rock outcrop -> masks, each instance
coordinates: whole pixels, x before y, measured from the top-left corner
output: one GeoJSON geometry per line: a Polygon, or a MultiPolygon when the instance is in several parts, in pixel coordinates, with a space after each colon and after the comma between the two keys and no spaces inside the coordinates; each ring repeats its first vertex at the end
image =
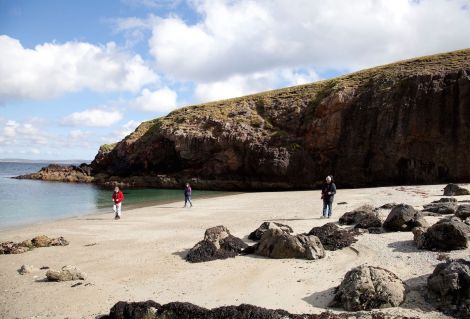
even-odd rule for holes
{"type": "Polygon", "coordinates": [[[142,302],[127,302],[121,301],[115,304],[111,309],[109,315],[100,317],[102,319],[230,319],[330,319],[413,319],[408,317],[396,316],[379,312],[373,312],[369,313],[365,312],[349,313],[338,314],[330,312],[324,312],[320,314],[292,314],[286,311],[278,309],[274,310],[264,308],[246,304],[242,304],[237,306],[226,306],[210,309],[203,308],[190,303],[174,302],[162,305],[150,300],[142,302]]]}
{"type": "Polygon", "coordinates": [[[319,238],[315,236],[311,235],[300,234],[295,236],[287,233],[277,228],[273,228],[266,231],[263,235],[258,243],[245,249],[244,253],[246,254],[253,253],[262,256],[278,259],[291,258],[295,258],[313,260],[319,259],[325,257],[325,251],[319,238]]]}
{"type": "Polygon", "coordinates": [[[468,247],[468,242],[467,237],[469,233],[469,226],[458,219],[444,220],[439,222],[427,229],[422,227],[413,228],[414,240],[419,249],[437,250],[446,251],[461,249],[464,249],[468,247]]]}
{"type": "Polygon", "coordinates": [[[46,276],[47,280],[52,281],[66,281],[81,280],[85,280],[87,276],[85,273],[80,271],[76,266],[68,265],[63,267],[60,271],[54,270],[49,270],[46,272],[46,276]]]}
{"type": "Polygon", "coordinates": [[[193,248],[190,249],[186,256],[186,260],[190,262],[204,262],[219,259],[224,259],[236,256],[249,246],[239,238],[238,238],[230,234],[230,231],[224,226],[217,226],[207,229],[205,232],[204,239],[196,244],[193,248]]]}
{"type": "Polygon", "coordinates": [[[102,146],[90,166],[79,166],[80,175],[56,173],[59,169],[28,177],[52,180],[92,181],[99,184],[121,183],[130,186],[179,187],[188,180],[197,189],[237,190],[296,189],[310,189],[320,185],[326,171],[333,174],[339,187],[355,187],[397,184],[423,184],[469,181],[470,177],[470,157],[467,151],[470,147],[470,110],[470,49],[452,52],[394,63],[315,83],[271,91],[238,98],[181,108],[164,117],[142,123],[135,131],[116,144],[102,146]]]}
{"type": "Polygon", "coordinates": [[[457,260],[451,260],[437,265],[433,272],[428,278],[427,285],[430,298],[440,310],[457,318],[470,318],[470,261],[459,259],[457,260]]]}
{"type": "Polygon", "coordinates": [[[383,228],[389,231],[411,231],[415,227],[428,227],[428,224],[421,214],[412,207],[411,205],[401,204],[394,207],[387,217],[383,224],[383,228]]]}
{"type": "Polygon", "coordinates": [[[51,164],[43,168],[38,172],[20,176],[16,177],[19,179],[32,179],[36,180],[57,181],[65,182],[84,183],[89,183],[95,181],[91,174],[92,170],[88,164],[84,163],[79,166],[71,165],[67,165],[51,164]]]}
{"type": "Polygon", "coordinates": [[[459,185],[450,183],[452,184],[448,184],[444,189],[444,196],[453,196],[470,195],[470,191],[467,189],[459,186],[459,185]]]}
{"type": "Polygon", "coordinates": [[[379,267],[367,266],[363,265],[352,269],[348,272],[340,285],[337,289],[334,299],[330,305],[333,307],[341,307],[349,311],[368,310],[379,308],[397,307],[405,300],[406,285],[395,274],[385,269],[379,267]]]}
{"type": "Polygon", "coordinates": [[[313,235],[319,238],[325,250],[336,250],[344,248],[349,246],[356,241],[355,236],[358,235],[356,232],[342,229],[333,223],[328,223],[320,227],[314,227],[309,231],[308,235],[313,235]]]}
{"type": "Polygon", "coordinates": [[[263,222],[258,228],[251,233],[249,234],[248,239],[255,241],[259,241],[264,233],[269,229],[276,228],[278,228],[287,233],[293,233],[293,229],[290,226],[283,224],[275,222],[263,222]]]}

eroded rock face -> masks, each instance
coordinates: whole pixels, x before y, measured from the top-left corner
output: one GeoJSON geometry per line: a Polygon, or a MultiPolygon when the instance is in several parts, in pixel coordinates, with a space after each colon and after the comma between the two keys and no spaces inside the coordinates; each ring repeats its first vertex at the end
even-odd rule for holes
{"type": "Polygon", "coordinates": [[[439,222],[427,229],[420,227],[413,229],[414,241],[419,249],[438,250],[447,251],[460,249],[464,249],[468,247],[468,242],[467,237],[469,233],[469,226],[459,220],[453,220],[447,220],[439,222]]]}
{"type": "Polygon", "coordinates": [[[394,207],[386,219],[383,224],[383,228],[389,231],[411,231],[415,227],[428,227],[428,223],[426,221],[419,212],[415,210],[411,205],[401,204],[394,207]]]}
{"type": "Polygon", "coordinates": [[[46,272],[46,276],[49,281],[64,281],[81,280],[85,280],[87,276],[85,273],[80,271],[80,269],[75,266],[69,265],[63,267],[60,271],[54,270],[49,270],[46,272]]]}
{"type": "Polygon", "coordinates": [[[296,258],[312,260],[323,258],[326,255],[322,243],[318,237],[311,235],[300,234],[295,236],[284,232],[282,230],[274,228],[275,229],[268,229],[263,235],[258,243],[248,248],[244,253],[253,253],[258,255],[277,259],[292,258],[296,258]]]}
{"type": "Polygon", "coordinates": [[[457,260],[451,260],[437,265],[433,272],[428,278],[427,284],[429,295],[440,310],[457,318],[470,318],[470,261],[459,259],[457,260]]]}
{"type": "Polygon", "coordinates": [[[224,226],[217,226],[208,229],[205,231],[204,240],[200,241],[190,250],[186,256],[186,260],[190,262],[202,262],[220,259],[224,259],[237,256],[241,251],[249,246],[239,238],[238,238],[230,234],[229,230],[224,226]]]}
{"type": "Polygon", "coordinates": [[[365,312],[336,314],[331,312],[326,312],[319,314],[292,314],[280,309],[274,310],[268,309],[246,304],[242,304],[237,306],[226,306],[210,309],[203,308],[190,303],[176,302],[161,305],[153,301],[137,302],[125,302],[121,301],[112,306],[109,316],[99,317],[103,319],[412,319],[408,317],[396,316],[379,312],[367,313],[365,312]]]}
{"type": "Polygon", "coordinates": [[[333,223],[328,223],[320,227],[314,227],[309,231],[308,235],[313,235],[319,238],[325,250],[335,250],[350,246],[352,243],[356,242],[355,236],[359,234],[352,231],[342,229],[333,223]]]}
{"type": "Polygon", "coordinates": [[[470,195],[470,191],[467,189],[459,186],[459,185],[450,183],[452,184],[448,184],[444,189],[444,196],[455,196],[466,195],[470,195]]]}
{"type": "Polygon", "coordinates": [[[349,271],[338,288],[333,301],[330,306],[343,308],[350,311],[369,310],[376,308],[380,308],[397,307],[404,301],[406,289],[405,284],[393,273],[385,269],[378,267],[368,266],[362,265],[349,271]]]}
{"type": "Polygon", "coordinates": [[[233,99],[179,109],[162,118],[142,123],[134,132],[112,147],[101,149],[90,166],[92,181],[102,184],[122,183],[130,186],[179,187],[189,180],[195,189],[265,190],[270,189],[310,189],[320,185],[325,172],[334,172],[338,186],[373,186],[389,184],[428,184],[441,182],[470,180],[470,157],[466,155],[470,145],[470,113],[467,107],[470,103],[470,49],[385,66],[359,72],[331,80],[233,99]]]}
{"type": "Polygon", "coordinates": [[[248,239],[255,241],[259,241],[266,230],[274,228],[278,228],[287,233],[293,233],[293,229],[290,226],[283,224],[275,222],[263,222],[256,230],[249,234],[248,239]]]}

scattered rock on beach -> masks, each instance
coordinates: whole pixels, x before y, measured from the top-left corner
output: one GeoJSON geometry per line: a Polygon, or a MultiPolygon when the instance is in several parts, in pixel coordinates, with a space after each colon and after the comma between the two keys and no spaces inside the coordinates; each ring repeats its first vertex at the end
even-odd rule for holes
{"type": "Polygon", "coordinates": [[[456,216],[463,220],[466,220],[469,216],[470,218],[470,206],[469,204],[465,204],[463,205],[459,205],[455,213],[456,216]]]}
{"type": "Polygon", "coordinates": [[[46,276],[49,281],[64,281],[81,280],[85,280],[86,278],[87,277],[85,273],[81,272],[76,266],[68,265],[63,267],[60,271],[53,270],[49,270],[46,272],[46,276]]]}
{"type": "Polygon", "coordinates": [[[315,236],[311,235],[300,234],[295,236],[284,232],[279,229],[268,229],[263,235],[259,242],[253,246],[247,248],[243,253],[253,253],[258,255],[277,259],[292,258],[298,258],[312,260],[323,258],[325,255],[325,251],[319,238],[315,236]]]}
{"type": "Polygon", "coordinates": [[[412,207],[412,206],[404,204],[400,204],[395,206],[389,214],[383,224],[384,229],[391,231],[411,231],[415,227],[428,227],[428,224],[421,214],[412,207]]]}
{"type": "Polygon", "coordinates": [[[319,238],[325,250],[335,250],[350,246],[352,243],[356,242],[355,235],[359,235],[356,232],[350,231],[342,229],[333,223],[328,223],[320,227],[314,227],[309,231],[308,235],[313,235],[319,238]]]}
{"type": "Polygon", "coordinates": [[[293,233],[293,230],[290,226],[275,222],[263,222],[256,230],[249,234],[248,239],[255,241],[259,241],[264,233],[269,229],[274,228],[278,228],[287,233],[293,233]]]}
{"type": "Polygon", "coordinates": [[[444,189],[444,196],[455,196],[466,195],[470,195],[470,191],[468,189],[461,187],[456,184],[450,183],[444,189]]]}
{"type": "Polygon", "coordinates": [[[190,262],[202,262],[233,257],[237,255],[248,246],[241,239],[230,234],[229,230],[224,226],[218,226],[207,229],[205,232],[204,240],[200,241],[190,250],[186,256],[186,260],[190,262]]]}
{"type": "Polygon", "coordinates": [[[23,275],[39,271],[40,270],[36,267],[32,265],[28,265],[24,264],[25,265],[22,265],[18,271],[19,274],[23,275]]]}
{"type": "Polygon", "coordinates": [[[383,268],[363,265],[354,268],[347,273],[340,285],[337,289],[335,297],[330,306],[335,307],[341,307],[349,311],[370,310],[376,308],[398,307],[404,301],[405,297],[406,287],[402,280],[398,278],[395,274],[383,268]]]}
{"type": "Polygon", "coordinates": [[[438,250],[447,251],[460,249],[464,249],[468,247],[468,242],[467,237],[469,233],[469,226],[455,217],[454,219],[441,221],[435,224],[428,229],[420,227],[413,229],[414,241],[419,249],[438,250]]]}
{"type": "Polygon", "coordinates": [[[11,242],[4,242],[0,244],[0,254],[18,254],[23,253],[30,250],[34,248],[42,247],[55,246],[65,246],[69,244],[63,237],[55,238],[50,238],[44,235],[34,237],[32,240],[26,240],[19,243],[11,242]]]}
{"type": "Polygon", "coordinates": [[[364,205],[350,212],[347,212],[339,218],[339,223],[342,225],[355,225],[355,228],[367,229],[372,228],[379,228],[382,226],[382,222],[378,216],[374,207],[370,205],[364,205]]]}
{"type": "Polygon", "coordinates": [[[438,309],[457,318],[470,318],[470,289],[469,285],[470,281],[470,261],[460,259],[456,260],[450,260],[444,263],[438,264],[431,275],[428,277],[427,284],[430,299],[435,303],[438,309]]]}
{"type": "Polygon", "coordinates": [[[292,319],[411,319],[411,318],[387,314],[375,311],[376,312],[339,313],[325,312],[318,314],[292,314],[286,311],[278,309],[273,310],[247,304],[243,304],[235,306],[231,305],[210,309],[205,308],[186,302],[174,302],[162,305],[154,301],[149,300],[141,302],[127,302],[121,301],[117,303],[112,307],[108,316],[99,317],[103,319],[210,319],[292,319]]]}
{"type": "Polygon", "coordinates": [[[23,253],[30,250],[30,248],[28,247],[22,246],[18,243],[10,242],[4,242],[0,244],[0,254],[18,254],[23,253]]]}
{"type": "Polygon", "coordinates": [[[457,205],[456,201],[435,201],[431,203],[423,205],[423,211],[431,212],[439,214],[454,214],[457,210],[458,205],[457,205]]]}
{"type": "Polygon", "coordinates": [[[392,202],[394,203],[387,203],[379,207],[381,209],[392,209],[399,204],[392,202]]]}

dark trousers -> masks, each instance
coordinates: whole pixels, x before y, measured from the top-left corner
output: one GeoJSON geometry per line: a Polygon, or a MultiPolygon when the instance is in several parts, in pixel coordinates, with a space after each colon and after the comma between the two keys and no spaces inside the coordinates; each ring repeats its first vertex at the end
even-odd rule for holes
{"type": "Polygon", "coordinates": [[[324,198],[323,201],[323,216],[326,217],[331,217],[332,213],[333,196],[329,198],[324,198]]]}
{"type": "Polygon", "coordinates": [[[191,195],[185,195],[185,202],[184,206],[186,206],[189,201],[190,206],[192,206],[191,197],[191,195]]]}

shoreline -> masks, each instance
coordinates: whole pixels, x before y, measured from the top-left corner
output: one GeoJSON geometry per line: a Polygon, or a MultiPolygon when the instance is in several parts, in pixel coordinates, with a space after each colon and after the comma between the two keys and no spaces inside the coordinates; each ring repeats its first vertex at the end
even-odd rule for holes
{"type": "MultiPolygon", "coordinates": [[[[27,227],[37,225],[43,225],[63,221],[77,219],[88,216],[89,217],[103,215],[112,213],[112,204],[107,208],[97,208],[93,211],[88,211],[84,213],[76,215],[68,216],[63,216],[58,218],[48,219],[43,219],[31,222],[27,222],[18,224],[4,226],[0,225],[0,236],[3,231],[6,231],[20,229],[23,227],[27,227]]],[[[180,202],[169,199],[167,200],[151,200],[132,204],[123,206],[123,213],[137,209],[144,208],[148,208],[156,206],[176,203],[180,202]]],[[[206,199],[229,196],[234,195],[242,194],[244,192],[222,192],[221,190],[220,194],[208,195],[207,194],[200,196],[196,197],[197,200],[202,199],[206,199]]],[[[184,202],[184,198],[183,200],[180,201],[184,202]]]]}
{"type": "MultiPolygon", "coordinates": [[[[441,197],[443,185],[427,185],[368,188],[364,189],[339,189],[335,201],[333,216],[330,220],[319,219],[322,204],[319,191],[300,191],[244,193],[197,200],[191,209],[183,208],[176,202],[126,210],[121,220],[115,221],[104,214],[99,214],[0,231],[0,241],[21,241],[42,234],[52,237],[62,236],[71,243],[67,246],[39,248],[19,255],[0,255],[0,317],[37,318],[93,318],[107,313],[117,301],[135,301],[154,300],[162,304],[175,301],[188,302],[207,308],[245,303],[272,309],[283,309],[292,313],[320,313],[326,310],[340,313],[342,309],[332,309],[327,306],[332,297],[332,292],[351,268],[363,264],[380,266],[393,272],[410,286],[410,293],[402,306],[380,310],[386,314],[413,316],[430,319],[448,318],[426,302],[420,291],[428,276],[439,262],[439,252],[417,250],[412,241],[413,233],[407,232],[360,235],[352,247],[328,252],[325,258],[313,261],[297,259],[269,259],[251,255],[194,264],[184,261],[187,251],[203,238],[205,229],[219,225],[225,225],[233,234],[251,245],[246,236],[264,221],[279,221],[292,227],[295,233],[306,233],[313,227],[337,221],[342,214],[366,203],[377,207],[389,202],[406,203],[418,208],[441,197]],[[89,276],[80,286],[72,287],[76,282],[44,282],[44,270],[21,276],[16,271],[23,264],[58,269],[65,265],[76,265],[89,276]]],[[[468,249],[448,252],[450,258],[468,258],[468,249]]],[[[427,216],[427,220],[433,224],[439,218],[427,216]]],[[[459,200],[470,200],[470,196],[458,196],[459,200]]],[[[382,210],[382,217],[389,212],[382,210]]]]}

